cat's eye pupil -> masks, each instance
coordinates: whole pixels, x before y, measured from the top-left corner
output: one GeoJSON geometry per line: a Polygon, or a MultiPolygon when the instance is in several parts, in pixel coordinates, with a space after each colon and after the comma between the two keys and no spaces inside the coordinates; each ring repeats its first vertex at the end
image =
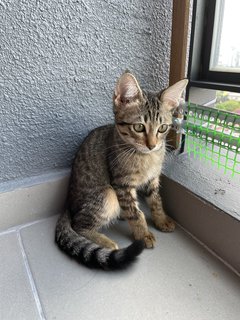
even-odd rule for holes
{"type": "Polygon", "coordinates": [[[143,124],[134,124],[133,127],[136,132],[144,132],[145,130],[145,128],[143,124]]]}
{"type": "Polygon", "coordinates": [[[168,127],[168,125],[167,124],[163,124],[159,127],[158,132],[163,133],[167,131],[168,127]]]}

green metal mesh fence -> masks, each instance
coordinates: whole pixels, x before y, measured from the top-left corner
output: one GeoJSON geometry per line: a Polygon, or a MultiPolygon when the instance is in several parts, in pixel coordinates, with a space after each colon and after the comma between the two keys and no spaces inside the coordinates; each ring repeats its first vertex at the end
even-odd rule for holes
{"type": "Polygon", "coordinates": [[[233,176],[236,175],[240,176],[240,115],[227,112],[224,111],[189,103],[187,108],[188,108],[186,125],[185,127],[187,152],[195,157],[197,157],[207,162],[209,162],[224,170],[224,173],[229,173],[233,176]]]}

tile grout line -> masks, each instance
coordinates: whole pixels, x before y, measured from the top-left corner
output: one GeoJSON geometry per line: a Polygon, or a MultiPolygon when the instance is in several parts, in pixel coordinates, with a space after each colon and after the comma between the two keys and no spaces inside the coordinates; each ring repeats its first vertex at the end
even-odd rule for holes
{"type": "Polygon", "coordinates": [[[33,225],[37,223],[42,222],[50,218],[56,216],[54,215],[40,219],[25,223],[26,224],[22,224],[15,226],[14,226],[2,231],[0,231],[0,236],[1,236],[11,233],[15,232],[19,232],[20,230],[33,225]]]}
{"type": "Polygon", "coordinates": [[[35,283],[30,267],[26,254],[22,240],[19,230],[17,230],[17,236],[20,247],[21,252],[23,259],[24,265],[26,269],[27,274],[30,284],[33,296],[35,301],[39,316],[41,320],[46,320],[42,306],[40,300],[39,296],[35,283]]]}
{"type": "Polygon", "coordinates": [[[1,231],[0,233],[0,237],[5,235],[9,235],[8,234],[17,232],[17,228],[11,228],[4,231],[1,231]]]}

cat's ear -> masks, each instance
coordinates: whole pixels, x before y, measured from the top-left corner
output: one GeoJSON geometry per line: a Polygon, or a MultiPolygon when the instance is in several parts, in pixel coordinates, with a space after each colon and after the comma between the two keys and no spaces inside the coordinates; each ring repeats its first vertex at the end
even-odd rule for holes
{"type": "Polygon", "coordinates": [[[188,83],[188,79],[184,79],[179,81],[162,92],[160,99],[169,110],[172,111],[176,108],[178,107],[182,94],[186,87],[188,83]]]}
{"type": "Polygon", "coordinates": [[[129,72],[125,72],[119,79],[116,85],[114,93],[114,102],[116,106],[126,106],[134,104],[140,100],[142,96],[142,92],[138,83],[135,77],[130,73],[129,72]]]}

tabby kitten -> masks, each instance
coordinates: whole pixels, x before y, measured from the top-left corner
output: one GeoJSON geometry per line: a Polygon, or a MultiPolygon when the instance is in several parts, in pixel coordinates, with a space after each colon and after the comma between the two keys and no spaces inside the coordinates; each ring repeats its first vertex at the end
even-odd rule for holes
{"type": "Polygon", "coordinates": [[[160,93],[147,92],[142,90],[134,76],[126,71],[117,82],[113,98],[115,121],[115,125],[107,125],[93,130],[83,142],[77,154],[73,165],[67,201],[67,209],[57,222],[56,231],[56,241],[61,249],[89,267],[99,267],[105,269],[117,269],[127,265],[138,255],[142,252],[143,248],[154,248],[155,238],[148,228],[144,214],[139,208],[137,200],[137,191],[143,191],[151,209],[153,221],[157,229],[167,232],[173,231],[175,227],[174,223],[164,212],[159,192],[159,178],[165,154],[165,140],[172,123],[172,113],[178,105],[182,94],[187,84],[187,80],[182,80],[160,93]],[[130,246],[119,250],[116,243],[103,234],[99,233],[99,229],[117,218],[120,214],[128,222],[135,240],[130,246]]]}

